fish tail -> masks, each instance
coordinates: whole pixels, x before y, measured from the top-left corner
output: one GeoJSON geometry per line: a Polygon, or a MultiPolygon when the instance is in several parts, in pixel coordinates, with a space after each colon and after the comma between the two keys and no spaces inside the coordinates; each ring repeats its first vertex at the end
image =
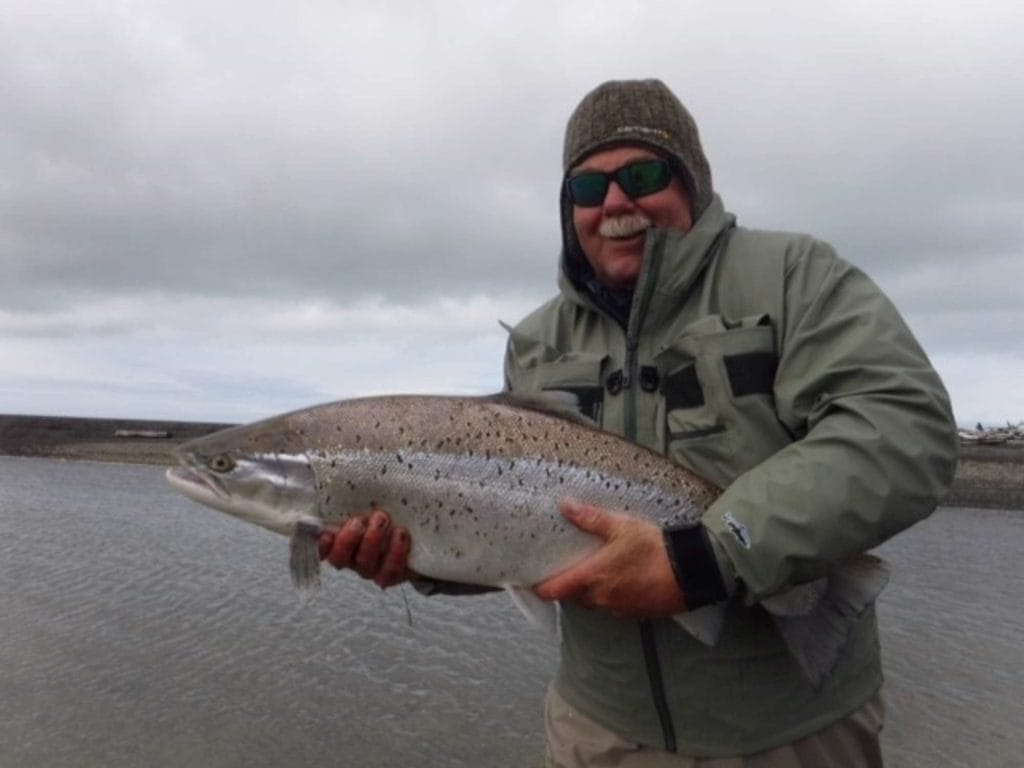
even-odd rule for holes
{"type": "Polygon", "coordinates": [[[773,616],[774,621],[788,648],[812,685],[817,689],[838,663],[855,627],[864,613],[875,601],[888,582],[889,568],[885,562],[873,555],[861,555],[841,563],[828,577],[827,586],[813,608],[802,615],[780,615],[773,612],[771,604],[765,606],[773,616]]]}
{"type": "Polygon", "coordinates": [[[323,527],[319,521],[299,521],[295,526],[290,542],[290,570],[293,582],[299,590],[315,590],[319,588],[321,583],[320,572],[320,562],[318,548],[318,539],[323,527]]]}

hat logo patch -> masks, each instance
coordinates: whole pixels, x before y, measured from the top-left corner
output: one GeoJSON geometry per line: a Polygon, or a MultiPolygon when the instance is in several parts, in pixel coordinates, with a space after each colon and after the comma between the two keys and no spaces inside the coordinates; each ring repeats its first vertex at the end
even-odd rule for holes
{"type": "Polygon", "coordinates": [[[616,129],[615,133],[629,133],[634,134],[649,135],[669,142],[673,138],[671,133],[662,129],[633,125],[627,125],[621,126],[616,129]]]}

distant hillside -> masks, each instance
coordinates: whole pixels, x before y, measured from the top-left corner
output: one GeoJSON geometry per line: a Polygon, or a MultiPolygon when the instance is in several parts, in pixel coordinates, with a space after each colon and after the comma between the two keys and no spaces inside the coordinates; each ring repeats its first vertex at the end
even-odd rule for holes
{"type": "Polygon", "coordinates": [[[224,423],[119,419],[9,415],[0,415],[0,454],[140,463],[166,464],[171,462],[170,450],[178,443],[232,426],[224,423]]]}

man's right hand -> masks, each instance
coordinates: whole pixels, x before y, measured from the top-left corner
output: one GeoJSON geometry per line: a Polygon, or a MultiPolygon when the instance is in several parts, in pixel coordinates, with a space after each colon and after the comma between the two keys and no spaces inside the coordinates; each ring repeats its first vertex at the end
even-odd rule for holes
{"type": "Polygon", "coordinates": [[[387,513],[382,510],[376,509],[367,514],[350,516],[336,532],[324,532],[318,537],[319,557],[339,569],[349,568],[384,588],[396,585],[415,575],[406,567],[411,545],[411,538],[406,528],[393,525],[387,513]]]}

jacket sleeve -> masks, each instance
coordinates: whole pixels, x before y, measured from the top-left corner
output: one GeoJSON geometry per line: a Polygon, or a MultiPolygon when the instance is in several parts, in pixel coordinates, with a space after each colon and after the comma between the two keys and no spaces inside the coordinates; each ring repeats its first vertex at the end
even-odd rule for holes
{"type": "Polygon", "coordinates": [[[932,366],[891,302],[866,275],[838,258],[829,246],[813,240],[809,249],[787,261],[782,314],[777,326],[779,361],[773,390],[778,418],[797,440],[736,479],[711,507],[703,520],[713,539],[725,573],[734,574],[751,602],[763,598],[785,586],[819,578],[830,564],[873,547],[931,513],[951,484],[958,456],[958,438],[947,393],[932,366]]]}

